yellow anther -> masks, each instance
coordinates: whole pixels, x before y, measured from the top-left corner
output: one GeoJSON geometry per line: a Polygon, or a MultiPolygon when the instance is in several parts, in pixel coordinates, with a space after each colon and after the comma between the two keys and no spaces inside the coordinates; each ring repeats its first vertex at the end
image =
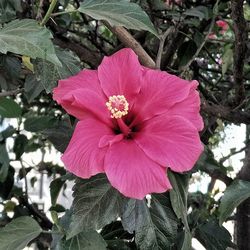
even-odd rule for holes
{"type": "Polygon", "coordinates": [[[129,104],[126,99],[123,95],[114,95],[109,97],[109,101],[105,103],[108,109],[111,113],[111,118],[115,118],[118,119],[128,114],[129,104]]]}

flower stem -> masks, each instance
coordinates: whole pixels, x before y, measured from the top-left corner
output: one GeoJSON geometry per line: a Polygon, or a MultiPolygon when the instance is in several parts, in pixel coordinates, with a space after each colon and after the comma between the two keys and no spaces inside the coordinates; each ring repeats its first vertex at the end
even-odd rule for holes
{"type": "Polygon", "coordinates": [[[46,14],[40,24],[42,26],[44,26],[46,24],[50,17],[57,3],[57,0],[52,0],[50,4],[49,8],[46,14]]]}

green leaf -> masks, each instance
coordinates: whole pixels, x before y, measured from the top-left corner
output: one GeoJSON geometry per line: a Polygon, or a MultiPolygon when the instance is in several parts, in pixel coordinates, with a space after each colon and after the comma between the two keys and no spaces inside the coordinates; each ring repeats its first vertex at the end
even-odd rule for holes
{"type": "Polygon", "coordinates": [[[32,74],[33,75],[28,75],[25,80],[24,87],[25,95],[29,103],[35,99],[43,90],[44,89],[43,85],[42,85],[40,80],[38,80],[36,76],[32,74]]]}
{"type": "Polygon", "coordinates": [[[173,188],[170,192],[170,198],[172,206],[178,218],[182,219],[183,222],[186,228],[188,228],[187,215],[187,189],[188,181],[189,177],[186,175],[182,175],[168,171],[168,175],[173,188]]]}
{"type": "Polygon", "coordinates": [[[62,213],[65,212],[66,208],[65,210],[65,207],[59,204],[55,204],[55,205],[50,207],[49,211],[58,213],[62,213]]]}
{"type": "Polygon", "coordinates": [[[21,0],[0,0],[0,23],[3,23],[8,22],[16,18],[16,12],[19,11],[21,12],[22,11],[21,4],[21,0]]]}
{"type": "Polygon", "coordinates": [[[80,70],[80,62],[79,58],[75,56],[72,52],[64,50],[58,49],[57,47],[56,52],[56,53],[58,57],[61,62],[62,66],[54,65],[51,63],[45,60],[37,60],[37,62],[35,65],[35,69],[36,77],[40,82],[48,94],[49,93],[50,93],[53,88],[58,85],[57,84],[58,80],[67,78],[68,77],[77,74],[80,70]]]}
{"type": "Polygon", "coordinates": [[[173,188],[174,189],[170,190],[170,198],[173,209],[177,217],[181,219],[184,225],[185,232],[183,244],[181,250],[186,250],[186,246],[191,246],[191,242],[192,236],[189,227],[187,217],[187,197],[188,191],[187,191],[189,176],[187,175],[183,175],[175,173],[168,171],[168,176],[172,185],[173,188]]]}
{"type": "Polygon", "coordinates": [[[223,227],[220,227],[218,223],[215,221],[210,221],[206,223],[197,227],[195,231],[195,237],[203,244],[206,249],[207,250],[225,250],[229,248],[227,247],[234,247],[234,246],[231,240],[231,236],[229,232],[223,227]]]}
{"type": "Polygon", "coordinates": [[[61,121],[58,125],[54,127],[49,129],[45,129],[42,133],[54,146],[57,150],[63,153],[68,145],[70,140],[73,133],[73,129],[71,125],[67,122],[61,121]]]}
{"type": "Polygon", "coordinates": [[[50,189],[51,201],[52,206],[55,206],[56,204],[57,199],[62,187],[63,187],[63,186],[65,182],[65,180],[60,179],[62,178],[58,178],[54,180],[53,180],[50,185],[50,189]]]}
{"type": "Polygon", "coordinates": [[[156,36],[158,36],[157,32],[154,27],[152,23],[146,13],[142,10],[140,6],[127,0],[85,0],[80,6],[78,10],[82,13],[86,14],[97,20],[104,20],[109,22],[113,26],[124,26],[129,29],[141,30],[145,30],[149,31],[156,36]]]}
{"type": "Polygon", "coordinates": [[[233,52],[232,45],[230,44],[228,45],[226,45],[224,49],[224,52],[222,56],[222,74],[225,75],[225,74],[230,67],[233,63],[233,52]]]}
{"type": "Polygon", "coordinates": [[[197,48],[195,42],[191,41],[186,41],[188,42],[184,42],[180,47],[177,53],[178,57],[180,61],[179,63],[179,67],[182,67],[186,65],[190,60],[196,52],[197,48]]]}
{"type": "Polygon", "coordinates": [[[197,6],[197,7],[186,10],[183,14],[188,16],[192,16],[197,17],[201,20],[204,19],[209,20],[211,17],[212,16],[212,12],[210,8],[203,6],[197,6]]]}
{"type": "Polygon", "coordinates": [[[54,117],[50,116],[41,116],[37,117],[30,117],[25,120],[24,125],[24,129],[31,132],[38,132],[44,130],[48,128],[51,128],[57,125],[58,122],[54,117]]]}
{"type": "Polygon", "coordinates": [[[5,25],[0,31],[0,52],[5,54],[8,52],[10,52],[23,55],[28,56],[34,59],[37,58],[41,58],[51,62],[56,65],[62,66],[55,53],[54,46],[51,40],[52,36],[48,29],[39,25],[35,20],[29,19],[24,19],[22,20],[15,20],[5,25]]]}
{"type": "Polygon", "coordinates": [[[0,116],[4,117],[5,118],[12,118],[19,117],[21,115],[22,111],[21,107],[12,99],[4,97],[1,97],[0,100],[0,116]]]}
{"type": "Polygon", "coordinates": [[[4,182],[6,179],[8,174],[9,166],[9,157],[8,153],[6,149],[6,145],[1,143],[0,146],[0,182],[4,182]]]}
{"type": "Polygon", "coordinates": [[[19,134],[15,139],[13,150],[16,155],[16,158],[17,160],[20,159],[20,158],[25,151],[25,148],[28,143],[28,139],[25,135],[21,134],[19,134]]]}
{"type": "Polygon", "coordinates": [[[26,216],[22,216],[12,221],[3,228],[0,229],[0,250],[22,250],[28,243],[39,235],[42,231],[41,227],[38,224],[35,220],[30,217],[26,216]]]}
{"type": "Polygon", "coordinates": [[[163,194],[153,194],[149,208],[147,204],[146,200],[141,201],[139,200],[134,200],[130,199],[124,207],[124,210],[122,216],[122,222],[124,229],[131,233],[135,232],[135,240],[137,245],[139,249],[151,250],[152,249],[164,249],[169,248],[173,244],[176,239],[177,233],[177,219],[171,207],[169,198],[168,193],[163,194]]]}
{"type": "Polygon", "coordinates": [[[13,90],[18,88],[20,84],[20,78],[21,70],[22,66],[20,61],[17,57],[10,54],[6,55],[0,53],[0,69],[1,67],[0,74],[0,87],[4,90],[8,91],[9,90],[13,90]]]}
{"type": "Polygon", "coordinates": [[[184,232],[182,232],[184,236],[183,242],[181,242],[181,250],[190,250],[194,249],[192,247],[192,235],[188,230],[184,230],[184,232]]]}
{"type": "Polygon", "coordinates": [[[124,199],[118,191],[111,186],[107,179],[105,175],[100,174],[88,179],[77,179],[75,185],[73,189],[74,191],[73,212],[72,219],[68,233],[67,238],[68,239],[76,235],[84,230],[87,231],[92,229],[96,230],[100,229],[104,226],[113,221],[116,220],[119,214],[122,201],[124,199]]]}
{"type": "Polygon", "coordinates": [[[100,234],[99,234],[95,231],[91,231],[87,232],[82,232],[80,233],[68,240],[64,239],[60,240],[58,244],[56,245],[55,250],[104,250],[108,249],[106,247],[107,245],[105,241],[101,236],[100,234]]]}
{"type": "MultiPolygon", "coordinates": [[[[12,189],[13,188],[14,180],[15,171],[13,167],[9,166],[11,167],[8,167],[8,171],[6,172],[8,172],[7,177],[6,177],[4,182],[1,182],[0,180],[0,198],[5,199],[3,200],[7,200],[8,199],[12,189]]],[[[0,149],[1,151],[1,147],[0,149]]]]}
{"type": "Polygon", "coordinates": [[[241,180],[236,180],[229,186],[228,186],[221,200],[221,203],[219,207],[219,213],[220,213],[219,217],[219,221],[220,225],[233,213],[234,209],[242,203],[242,202],[250,197],[250,182],[241,180]]]}
{"type": "Polygon", "coordinates": [[[13,135],[16,131],[13,126],[9,125],[11,126],[9,126],[4,130],[0,132],[0,141],[2,141],[9,137],[13,135]]]}

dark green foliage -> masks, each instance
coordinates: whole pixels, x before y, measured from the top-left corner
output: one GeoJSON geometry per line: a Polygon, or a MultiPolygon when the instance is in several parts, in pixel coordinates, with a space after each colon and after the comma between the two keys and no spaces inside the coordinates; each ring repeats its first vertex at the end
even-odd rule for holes
{"type": "Polygon", "coordinates": [[[20,106],[13,100],[9,98],[3,97],[1,98],[0,99],[0,116],[6,118],[12,118],[20,116],[22,111],[20,106]]]}
{"type": "Polygon", "coordinates": [[[124,203],[126,199],[120,195],[118,191],[111,186],[107,179],[105,175],[100,174],[86,180],[77,179],[74,188],[74,193],[73,212],[72,219],[68,233],[67,238],[70,238],[74,236],[84,230],[88,230],[93,229],[97,230],[102,228],[107,224],[117,219],[120,214],[121,208],[124,203]]]}
{"type": "Polygon", "coordinates": [[[14,220],[10,223],[0,230],[0,243],[1,241],[0,250],[10,249],[8,250],[19,250],[24,248],[27,244],[28,243],[39,235],[42,231],[41,227],[38,224],[35,220],[30,217],[24,216],[26,217],[20,217],[14,220]]]}
{"type": "Polygon", "coordinates": [[[150,207],[148,207],[146,199],[142,201],[138,200],[133,200],[131,199],[125,204],[123,213],[122,214],[122,223],[125,230],[131,233],[135,232],[135,241],[138,247],[142,249],[160,249],[169,248],[175,244],[177,233],[177,219],[171,207],[170,201],[168,192],[167,194],[161,194],[153,195],[150,203],[150,207]]]}
{"type": "MultiPolygon", "coordinates": [[[[73,250],[169,250],[191,250],[191,238],[195,238],[208,250],[225,250],[230,247],[235,248],[231,236],[222,223],[233,218],[235,209],[250,197],[249,174],[242,177],[242,173],[249,173],[249,169],[241,172],[235,180],[229,173],[235,168],[226,162],[238,151],[233,144],[230,154],[216,159],[212,151],[223,139],[223,131],[227,125],[241,123],[250,124],[249,111],[250,82],[249,51],[242,48],[235,52],[240,45],[244,45],[244,41],[237,40],[244,32],[231,20],[232,4],[242,1],[220,1],[208,0],[204,1],[122,0],[59,0],[45,25],[40,24],[46,14],[52,1],[0,0],[0,250],[13,250],[22,249],[32,241],[38,249],[73,250]],[[169,171],[167,175],[171,182],[173,189],[163,194],[153,194],[143,200],[136,200],[125,197],[112,187],[104,174],[100,174],[87,179],[80,179],[69,173],[49,154],[49,160],[46,154],[57,151],[63,154],[72,136],[77,119],[67,114],[53,99],[53,88],[57,86],[59,80],[76,74],[82,69],[97,69],[103,56],[111,54],[123,47],[140,47],[133,41],[125,42],[105,26],[108,21],[111,26],[124,26],[139,43],[152,59],[156,61],[160,42],[166,30],[171,31],[162,47],[161,70],[181,76],[186,79],[198,80],[202,103],[201,110],[205,125],[200,135],[205,145],[205,149],[195,167],[187,173],[179,174],[169,171]],[[48,218],[31,197],[31,189],[41,185],[39,176],[51,177],[50,190],[50,202],[48,211],[51,215],[52,221],[48,218]],[[60,204],[58,197],[63,194],[71,181],[75,182],[73,190],[73,203],[68,210],[68,204],[60,204]],[[211,176],[211,183],[203,182],[208,192],[189,192],[190,185],[201,181],[200,177],[211,176]],[[216,180],[223,181],[228,187],[224,190],[215,190],[214,185],[216,180]],[[224,19],[228,24],[228,30],[224,32],[215,22],[224,19]],[[244,54],[239,60],[234,60],[243,50],[244,54]],[[27,161],[27,155],[37,158],[27,161]],[[217,193],[222,195],[221,200],[216,197],[217,193]],[[243,66],[242,75],[238,69],[243,66]]],[[[246,21],[250,21],[250,4],[244,3],[243,8],[246,21]]],[[[249,133],[245,144],[249,149],[249,133]]]]}
{"type": "Polygon", "coordinates": [[[201,225],[196,229],[195,236],[204,246],[207,250],[226,250],[228,246],[229,247],[234,247],[234,246],[231,241],[231,237],[229,233],[224,227],[220,227],[218,223],[219,222],[212,221],[212,220],[208,222],[202,225],[201,225]]]}

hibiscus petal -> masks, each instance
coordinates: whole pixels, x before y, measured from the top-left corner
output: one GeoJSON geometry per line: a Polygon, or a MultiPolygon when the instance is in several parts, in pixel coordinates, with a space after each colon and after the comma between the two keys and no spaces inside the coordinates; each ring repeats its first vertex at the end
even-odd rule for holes
{"type": "Polygon", "coordinates": [[[140,91],[141,79],[143,68],[139,63],[137,55],[131,49],[125,48],[108,57],[104,57],[104,58],[101,64],[98,68],[98,76],[103,90],[107,96],[120,95],[124,95],[128,101],[132,101],[135,95],[140,91]]]}
{"type": "Polygon", "coordinates": [[[60,80],[58,86],[59,87],[54,88],[53,93],[53,99],[57,101],[58,104],[62,105],[65,110],[72,115],[80,119],[84,117],[86,110],[83,110],[82,102],[77,102],[74,97],[77,95],[82,97],[79,99],[83,99],[88,98],[85,91],[90,91],[90,93],[95,93],[96,97],[93,100],[92,106],[94,106],[97,99],[103,104],[103,107],[105,107],[105,103],[107,99],[102,91],[96,70],[84,70],[80,72],[75,76],[69,77],[68,79],[60,80]],[[74,96],[73,95],[74,92],[74,96]]]}
{"type": "Polygon", "coordinates": [[[155,162],[149,159],[141,149],[137,146],[133,140],[124,140],[117,143],[109,148],[105,157],[105,171],[108,178],[112,186],[119,190],[122,194],[128,197],[138,199],[143,199],[147,194],[152,193],[161,193],[172,187],[166,175],[166,169],[161,166],[155,162]]]}
{"type": "Polygon", "coordinates": [[[78,122],[75,129],[73,136],[63,156],[62,155],[62,160],[66,166],[67,170],[80,177],[84,178],[88,178],[98,173],[104,172],[104,158],[107,148],[99,148],[99,144],[100,138],[105,135],[109,135],[113,134],[112,130],[104,124],[98,120],[91,117],[90,117],[78,122]]]}
{"type": "Polygon", "coordinates": [[[165,112],[172,106],[177,103],[182,101],[188,96],[191,86],[190,82],[182,79],[178,77],[159,70],[153,70],[144,68],[145,74],[144,72],[143,83],[140,93],[137,97],[131,112],[138,114],[133,124],[143,121],[165,112]]]}
{"type": "Polygon", "coordinates": [[[86,89],[78,89],[74,91],[70,92],[71,98],[66,97],[67,103],[70,99],[71,101],[71,107],[79,110],[82,112],[84,112],[84,116],[86,116],[86,114],[90,114],[95,116],[96,118],[110,126],[112,126],[112,122],[111,115],[109,111],[106,106],[106,101],[105,99],[100,97],[96,92],[86,89]]]}
{"type": "Polygon", "coordinates": [[[142,125],[139,132],[135,135],[134,139],[141,149],[153,160],[163,166],[168,167],[177,172],[182,172],[190,170],[198,159],[203,150],[203,146],[200,140],[198,131],[191,122],[182,117],[178,116],[174,116],[170,117],[166,115],[160,115],[162,116],[155,117],[149,120],[142,125]]]}
{"type": "Polygon", "coordinates": [[[196,127],[198,131],[202,130],[204,126],[202,118],[199,112],[200,112],[200,99],[199,94],[196,90],[198,83],[194,81],[193,80],[192,85],[189,94],[186,99],[185,99],[181,102],[176,104],[170,108],[171,109],[167,111],[167,115],[170,116],[177,115],[182,116],[191,122],[196,127]]]}

